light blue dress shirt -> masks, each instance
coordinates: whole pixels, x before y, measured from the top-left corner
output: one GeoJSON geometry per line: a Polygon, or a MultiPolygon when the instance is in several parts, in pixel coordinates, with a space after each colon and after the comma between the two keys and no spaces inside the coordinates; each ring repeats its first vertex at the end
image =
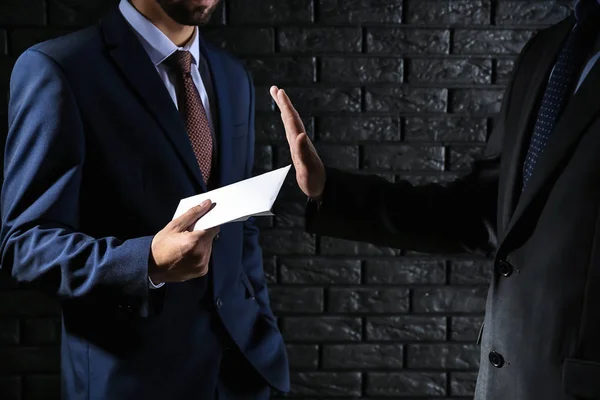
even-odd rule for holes
{"type": "MultiPolygon", "coordinates": [[[[199,44],[199,36],[197,26],[195,29],[193,37],[184,47],[178,47],[161,31],[144,16],[127,0],[120,0],[119,8],[123,16],[132,28],[154,65],[160,77],[164,83],[176,107],[178,107],[174,73],[167,65],[163,63],[171,54],[178,50],[186,50],[190,52],[193,59],[192,63],[197,67],[192,67],[191,72],[193,80],[197,88],[206,112],[213,137],[215,133],[214,131],[213,118],[210,105],[210,98],[200,72],[199,66],[201,61],[201,56],[199,44]]],[[[156,289],[161,287],[165,284],[156,285],[155,286],[149,278],[149,288],[156,289]]]]}

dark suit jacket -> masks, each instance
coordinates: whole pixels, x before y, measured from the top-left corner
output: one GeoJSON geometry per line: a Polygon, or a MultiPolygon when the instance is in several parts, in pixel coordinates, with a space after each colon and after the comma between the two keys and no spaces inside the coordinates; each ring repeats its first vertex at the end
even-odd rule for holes
{"type": "MultiPolygon", "coordinates": [[[[150,245],[154,234],[170,221],[180,199],[206,190],[181,118],[156,70],[117,8],[96,26],[32,47],[19,57],[12,75],[2,203],[1,260],[3,269],[9,270],[14,278],[59,296],[63,313],[62,360],[63,392],[67,399],[176,399],[211,398],[223,346],[238,347],[269,384],[282,391],[289,390],[288,363],[283,341],[270,308],[257,229],[252,220],[224,225],[214,245],[209,276],[153,291],[148,290],[147,270],[150,245]]],[[[201,40],[201,51],[208,63],[217,102],[218,186],[222,186],[251,177],[254,149],[254,93],[252,83],[241,62],[201,40]]]]}
{"type": "Polygon", "coordinates": [[[310,203],[307,212],[309,231],[327,235],[424,252],[446,253],[495,251],[495,268],[488,296],[482,341],[480,369],[475,398],[479,400],[563,400],[600,398],[600,163],[600,64],[595,65],[578,91],[571,99],[536,166],[532,177],[522,194],[520,188],[523,162],[542,93],[559,50],[574,23],[572,17],[552,27],[543,30],[526,45],[517,61],[512,79],[505,94],[502,109],[484,155],[473,167],[471,174],[447,185],[412,186],[406,182],[391,183],[375,177],[364,177],[329,169],[322,205],[310,203]]]}

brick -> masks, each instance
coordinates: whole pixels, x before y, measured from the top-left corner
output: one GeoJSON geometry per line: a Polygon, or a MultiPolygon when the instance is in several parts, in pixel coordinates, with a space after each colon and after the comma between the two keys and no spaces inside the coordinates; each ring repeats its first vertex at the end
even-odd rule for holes
{"type": "Polygon", "coordinates": [[[359,284],[361,280],[361,265],[360,260],[355,260],[333,259],[320,257],[318,258],[282,258],[280,269],[282,283],[287,284],[359,284]]]}
{"type": "Polygon", "coordinates": [[[406,8],[407,22],[413,24],[446,24],[477,25],[488,24],[490,20],[491,9],[490,0],[456,0],[452,1],[440,0],[405,0],[406,8]]]}
{"type": "MultiPolygon", "coordinates": [[[[260,143],[271,142],[278,142],[287,146],[287,142],[283,123],[279,113],[275,114],[256,114],[256,141],[260,143]]],[[[303,123],[309,137],[313,137],[312,130],[312,118],[306,116],[302,116],[303,123]]],[[[271,103],[271,99],[269,94],[268,102],[271,103]]],[[[268,94],[268,90],[264,92],[268,94]]]]}
{"type": "Polygon", "coordinates": [[[290,396],[302,396],[303,399],[307,396],[331,396],[335,397],[346,396],[360,396],[362,383],[361,374],[358,372],[297,372],[290,375],[292,390],[291,388],[290,396]]]}
{"type": "Polygon", "coordinates": [[[3,0],[0,4],[0,26],[42,26],[45,22],[45,7],[44,0],[31,0],[27,1],[15,0],[3,0]]]}
{"type": "Polygon", "coordinates": [[[488,59],[444,59],[440,60],[434,59],[412,59],[410,65],[409,82],[412,83],[468,84],[490,84],[492,79],[492,61],[488,59]]]}
{"type": "Polygon", "coordinates": [[[316,143],[315,146],[318,153],[323,163],[329,167],[337,168],[347,170],[354,170],[359,168],[359,151],[358,146],[333,144],[328,144],[316,143]]]}
{"type": "MultiPolygon", "coordinates": [[[[329,167],[349,170],[358,169],[359,165],[359,155],[358,146],[334,144],[327,144],[315,143],[316,149],[323,163],[329,167]]],[[[291,156],[288,146],[282,148],[278,148],[277,159],[277,166],[282,167],[291,163],[291,156]]]]}
{"type": "Polygon", "coordinates": [[[319,9],[319,22],[336,24],[345,23],[402,23],[402,2],[391,2],[388,0],[318,0],[319,9]]]}
{"type": "Polygon", "coordinates": [[[327,57],[322,59],[321,66],[320,81],[327,83],[352,83],[356,82],[365,83],[402,83],[404,70],[403,65],[403,59],[396,57],[365,57],[355,58],[327,57]]]}
{"type": "Polygon", "coordinates": [[[487,118],[482,118],[445,116],[441,117],[408,117],[404,119],[404,140],[409,141],[442,142],[485,142],[487,138],[487,118]]]}
{"type": "Polygon", "coordinates": [[[505,85],[510,81],[514,68],[514,59],[501,59],[497,60],[496,67],[496,83],[505,85]]]}
{"type": "Polygon", "coordinates": [[[25,29],[19,28],[11,31],[10,38],[10,48],[13,56],[17,57],[26,50],[35,44],[49,40],[66,34],[71,32],[70,30],[53,28],[31,28],[25,29]]]}
{"type": "Polygon", "coordinates": [[[42,400],[59,399],[61,394],[61,384],[59,374],[53,375],[40,375],[26,376],[23,383],[24,393],[23,398],[29,400],[42,400]]]}
{"type": "Polygon", "coordinates": [[[300,368],[311,369],[315,369],[318,367],[319,359],[319,350],[318,345],[291,344],[287,344],[286,346],[290,367],[292,369],[300,368]]]}
{"type": "Polygon", "coordinates": [[[474,161],[478,159],[483,155],[484,147],[483,145],[471,146],[463,145],[465,146],[461,146],[453,145],[449,150],[448,170],[453,171],[466,171],[470,170],[474,161]]]}
{"type": "Polygon", "coordinates": [[[278,314],[283,313],[292,313],[296,312],[305,313],[317,313],[323,311],[323,288],[300,288],[277,286],[271,286],[269,289],[269,294],[271,301],[271,307],[274,312],[278,314]]]}
{"type": "Polygon", "coordinates": [[[456,316],[451,318],[451,322],[450,329],[451,332],[450,337],[452,341],[467,341],[474,342],[477,340],[480,329],[483,322],[483,316],[456,316]]]}
{"type": "Polygon", "coordinates": [[[407,347],[407,367],[417,369],[451,369],[476,370],[479,366],[480,351],[479,346],[472,344],[409,344],[407,347]]]}
{"type": "Polygon", "coordinates": [[[391,144],[387,145],[367,145],[364,149],[364,169],[386,170],[401,171],[440,171],[444,169],[445,153],[443,146],[433,146],[402,144],[391,144]]]}
{"type": "Polygon", "coordinates": [[[268,145],[255,145],[254,163],[254,167],[265,170],[269,170],[273,169],[273,154],[272,147],[268,145]]]}
{"type": "Polygon", "coordinates": [[[252,75],[253,80],[255,84],[274,85],[282,86],[288,84],[308,84],[314,82],[315,78],[315,57],[266,57],[256,58],[248,58],[245,63],[252,75]]]}
{"type": "Polygon", "coordinates": [[[400,344],[345,344],[341,345],[325,345],[323,349],[323,368],[328,369],[356,369],[379,368],[394,368],[398,369],[403,367],[403,346],[400,344]]]}
{"type": "Polygon", "coordinates": [[[0,376],[0,398],[8,400],[21,400],[21,393],[22,381],[20,376],[0,376]]]}
{"type": "Polygon", "coordinates": [[[553,24],[567,17],[570,13],[569,7],[565,4],[558,4],[558,2],[551,0],[543,1],[505,1],[497,2],[496,6],[495,21],[496,25],[548,25],[553,24]]]}
{"type": "Polygon", "coordinates": [[[2,318],[0,321],[0,346],[9,345],[15,345],[19,344],[20,332],[19,320],[15,318],[2,318]]]}
{"type": "Polygon", "coordinates": [[[268,284],[273,284],[277,282],[277,271],[276,256],[263,256],[263,269],[266,280],[268,284]]]}
{"type": "Polygon", "coordinates": [[[313,235],[299,231],[294,231],[275,229],[270,230],[262,230],[260,237],[260,241],[263,251],[268,254],[287,255],[291,254],[310,255],[315,253],[315,240],[313,235]]]}
{"type": "Polygon", "coordinates": [[[407,289],[388,289],[366,288],[330,288],[329,293],[328,312],[351,313],[399,313],[408,312],[409,306],[409,293],[407,289]]]}
{"type": "Polygon", "coordinates": [[[493,269],[493,262],[490,260],[455,260],[451,262],[450,271],[450,284],[489,284],[491,281],[493,269]]]}
{"type": "Polygon", "coordinates": [[[277,201],[273,208],[273,212],[275,215],[275,219],[277,228],[283,228],[287,229],[296,228],[300,228],[304,229],[305,223],[305,203],[285,201],[277,201]]]}
{"type": "Polygon", "coordinates": [[[400,254],[400,250],[380,246],[376,246],[368,243],[351,241],[347,240],[328,237],[322,237],[320,240],[320,249],[322,255],[333,256],[392,256],[400,254]]]}
{"type": "Polygon", "coordinates": [[[268,28],[238,27],[216,27],[212,28],[205,28],[202,33],[205,38],[219,46],[230,51],[238,56],[252,54],[256,54],[260,55],[272,52],[274,47],[274,37],[273,30],[268,28]]]}
{"type": "Polygon", "coordinates": [[[522,48],[533,35],[535,31],[527,30],[477,30],[464,29],[455,31],[453,46],[453,52],[460,54],[487,55],[514,55],[519,54],[522,48]]]}
{"type": "Polygon", "coordinates": [[[36,291],[16,290],[18,291],[8,291],[0,292],[0,317],[5,316],[16,316],[20,317],[27,316],[37,317],[46,316],[58,316],[60,313],[59,305],[56,301],[41,293],[36,291]]]}
{"type": "Polygon", "coordinates": [[[4,360],[0,365],[0,373],[53,373],[58,372],[60,364],[60,349],[56,346],[51,347],[0,347],[0,360],[4,360]]]}
{"type": "Polygon", "coordinates": [[[404,316],[380,317],[367,317],[366,334],[367,340],[372,341],[438,341],[445,340],[446,336],[446,317],[434,317],[406,315],[404,316]]]}
{"type": "MultiPolygon", "coordinates": [[[[450,173],[433,173],[429,175],[420,174],[420,175],[403,174],[399,174],[396,180],[398,182],[403,180],[408,182],[414,185],[421,185],[433,183],[437,183],[444,184],[452,182],[458,178],[458,175],[450,173]]],[[[424,255],[417,252],[406,251],[403,255],[410,256],[422,256],[424,255]]]]}
{"type": "Polygon", "coordinates": [[[362,336],[362,323],[360,318],[346,317],[321,316],[317,317],[284,317],[282,320],[282,332],[286,341],[326,342],[335,341],[360,341],[362,336]]]}
{"type": "Polygon", "coordinates": [[[285,27],[280,29],[278,36],[278,41],[280,52],[310,53],[319,52],[360,52],[362,47],[362,36],[360,28],[336,28],[314,27],[307,28],[295,27],[285,27]]]}
{"type": "Polygon", "coordinates": [[[382,396],[399,398],[403,396],[442,396],[446,394],[446,374],[442,373],[426,372],[398,372],[392,373],[375,372],[367,374],[367,385],[366,394],[369,396],[382,396]]]}
{"type": "MultiPolygon", "coordinates": [[[[268,87],[265,87],[257,85],[255,88],[255,110],[257,113],[266,112],[270,112],[275,110],[275,106],[269,91],[268,87]]],[[[256,140],[260,140],[262,137],[262,132],[257,128],[261,128],[258,124],[258,119],[260,116],[260,114],[256,116],[257,131],[256,134],[256,140]]],[[[280,124],[282,119],[279,119],[280,124]]]]}
{"type": "Polygon", "coordinates": [[[320,142],[324,141],[338,144],[346,142],[369,141],[398,141],[401,139],[399,122],[398,118],[392,117],[362,117],[326,117],[318,118],[316,122],[316,129],[318,138],[320,142]]]}
{"type": "Polygon", "coordinates": [[[447,54],[450,50],[450,30],[433,29],[397,28],[392,28],[368,27],[366,38],[366,50],[370,53],[388,53],[406,55],[416,54],[420,55],[427,54],[447,54]]]}
{"type": "Polygon", "coordinates": [[[31,345],[35,346],[42,345],[56,345],[60,344],[61,326],[59,319],[49,318],[39,318],[37,319],[24,319],[21,324],[21,342],[26,345],[31,345]]]}
{"type": "Polygon", "coordinates": [[[427,88],[392,87],[383,87],[379,88],[368,88],[366,94],[366,110],[380,112],[445,112],[447,107],[447,98],[448,94],[447,89],[427,88]]]}
{"type": "Polygon", "coordinates": [[[465,396],[471,397],[474,395],[477,377],[477,372],[454,372],[450,374],[450,394],[453,396],[465,396]]]}
{"type": "Polygon", "coordinates": [[[504,90],[502,89],[454,89],[450,95],[450,111],[458,113],[468,113],[494,115],[500,111],[504,90]]]}
{"type": "Polygon", "coordinates": [[[228,0],[227,3],[229,15],[229,20],[231,23],[254,24],[289,24],[307,22],[312,22],[314,13],[312,0],[289,0],[285,1],[277,0],[262,0],[259,2],[250,2],[246,0],[228,0]]]}
{"type": "Polygon", "coordinates": [[[431,289],[419,288],[413,290],[413,310],[416,312],[454,312],[477,313],[485,311],[485,303],[487,291],[487,287],[477,287],[473,288],[463,287],[446,287],[442,288],[429,288],[431,289]]]}
{"type": "Polygon", "coordinates": [[[401,259],[395,258],[389,259],[367,260],[365,264],[365,270],[366,282],[369,284],[441,284],[445,283],[446,277],[446,270],[444,260],[421,260],[401,259]]]}
{"type": "Polygon", "coordinates": [[[48,16],[49,24],[53,26],[62,26],[74,28],[78,28],[87,26],[96,23],[98,19],[107,13],[113,7],[115,3],[110,1],[94,0],[79,1],[65,0],[48,0],[48,16]]]}
{"type": "Polygon", "coordinates": [[[300,88],[294,87],[292,88],[286,88],[285,90],[293,104],[299,113],[308,112],[353,112],[358,112],[361,108],[361,88],[347,88],[343,87],[327,88],[300,88]]]}

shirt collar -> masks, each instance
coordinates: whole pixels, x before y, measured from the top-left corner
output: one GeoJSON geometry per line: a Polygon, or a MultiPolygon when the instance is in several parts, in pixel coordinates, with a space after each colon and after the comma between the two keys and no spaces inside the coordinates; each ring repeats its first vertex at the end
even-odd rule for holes
{"type": "Polygon", "coordinates": [[[127,0],[120,0],[119,8],[123,16],[131,26],[140,39],[142,45],[156,67],[177,50],[186,50],[190,52],[193,58],[193,62],[198,65],[200,59],[198,27],[195,27],[193,38],[185,47],[178,47],[161,31],[143,15],[127,0]]]}

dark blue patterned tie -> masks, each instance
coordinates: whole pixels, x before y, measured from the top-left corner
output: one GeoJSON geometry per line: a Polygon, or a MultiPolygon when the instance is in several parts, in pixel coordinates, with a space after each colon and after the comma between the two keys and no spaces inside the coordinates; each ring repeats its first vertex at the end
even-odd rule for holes
{"type": "Polygon", "coordinates": [[[590,38],[590,28],[595,29],[594,25],[600,24],[600,20],[593,21],[596,17],[596,13],[599,7],[597,0],[580,0],[574,12],[578,22],[565,42],[554,66],[543,95],[528,150],[523,167],[523,177],[522,188],[524,189],[532,174],[535,164],[545,148],[558,119],[563,110],[572,88],[576,75],[585,59],[593,42],[590,38]]]}

